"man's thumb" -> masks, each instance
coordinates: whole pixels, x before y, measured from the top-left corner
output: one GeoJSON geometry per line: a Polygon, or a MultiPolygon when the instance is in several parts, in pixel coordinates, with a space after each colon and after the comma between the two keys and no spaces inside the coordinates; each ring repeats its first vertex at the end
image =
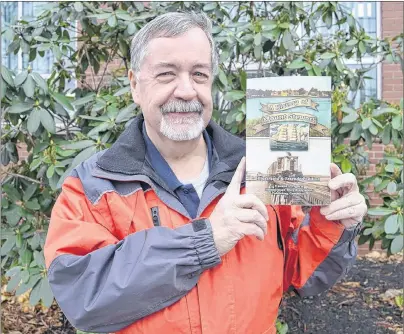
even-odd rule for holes
{"type": "Polygon", "coordinates": [[[228,187],[226,192],[229,193],[234,193],[239,194],[240,190],[241,183],[243,179],[245,171],[246,166],[246,162],[245,157],[243,157],[240,162],[236,170],[228,187]]]}

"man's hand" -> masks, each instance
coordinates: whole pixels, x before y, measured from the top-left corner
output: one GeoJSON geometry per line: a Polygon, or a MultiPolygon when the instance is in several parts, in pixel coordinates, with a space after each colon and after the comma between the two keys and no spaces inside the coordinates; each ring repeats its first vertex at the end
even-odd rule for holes
{"type": "Polygon", "coordinates": [[[240,239],[247,235],[255,235],[259,240],[263,240],[264,236],[267,232],[267,222],[269,218],[267,210],[263,202],[254,195],[248,194],[240,195],[240,188],[245,169],[245,158],[243,158],[239,164],[235,173],[224,195],[220,200],[209,218],[212,228],[214,240],[220,256],[224,255],[232,249],[240,239]]]}
{"type": "Polygon", "coordinates": [[[356,177],[351,173],[342,174],[342,172],[336,164],[331,164],[331,179],[329,183],[329,187],[331,190],[331,204],[320,209],[321,214],[324,215],[327,220],[339,221],[347,228],[355,226],[362,221],[363,218],[367,211],[367,208],[364,197],[359,192],[356,177]]]}

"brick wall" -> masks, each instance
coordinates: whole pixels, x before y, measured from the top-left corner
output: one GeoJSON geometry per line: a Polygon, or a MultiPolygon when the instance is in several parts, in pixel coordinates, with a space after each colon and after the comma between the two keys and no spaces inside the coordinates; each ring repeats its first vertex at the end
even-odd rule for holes
{"type": "MultiPolygon", "coordinates": [[[[403,18],[403,9],[404,5],[403,2],[383,2],[381,4],[381,26],[382,38],[393,37],[403,33],[403,27],[404,23],[403,18]]],[[[401,68],[399,64],[390,64],[384,63],[382,66],[382,98],[391,102],[398,102],[403,96],[403,76],[401,68]]]]}

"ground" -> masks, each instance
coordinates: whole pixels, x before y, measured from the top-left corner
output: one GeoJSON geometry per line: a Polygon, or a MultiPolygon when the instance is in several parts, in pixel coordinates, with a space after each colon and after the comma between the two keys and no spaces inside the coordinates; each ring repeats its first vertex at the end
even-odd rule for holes
{"type": "MultiPolygon", "coordinates": [[[[280,319],[288,324],[288,334],[309,334],[387,334],[392,333],[403,334],[403,310],[395,303],[395,296],[403,294],[403,276],[402,255],[387,259],[378,252],[373,252],[363,258],[358,259],[356,264],[345,278],[330,290],[317,297],[301,299],[297,296],[289,295],[285,297],[280,310],[280,319]]],[[[40,307],[33,308],[29,307],[25,297],[16,298],[6,293],[2,293],[2,327],[1,333],[8,334],[72,334],[76,333],[60,312],[57,306],[53,305],[50,309],[44,309],[40,307]]]]}
{"type": "Polygon", "coordinates": [[[359,260],[344,279],[330,290],[318,296],[301,299],[297,295],[285,297],[280,310],[280,319],[288,324],[288,333],[345,334],[366,334],[403,333],[403,317],[402,308],[398,307],[394,296],[403,295],[403,285],[404,279],[403,275],[402,256],[387,260],[378,253],[374,252],[359,260]]]}

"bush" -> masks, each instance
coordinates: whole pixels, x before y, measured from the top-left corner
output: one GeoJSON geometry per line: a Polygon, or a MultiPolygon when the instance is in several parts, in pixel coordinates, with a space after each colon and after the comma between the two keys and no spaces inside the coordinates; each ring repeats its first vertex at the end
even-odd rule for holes
{"type": "Polygon", "coordinates": [[[130,66],[130,39],[145,23],[164,12],[179,10],[204,10],[214,21],[213,33],[220,52],[220,71],[214,83],[215,104],[213,117],[223,128],[241,136],[245,135],[245,103],[246,77],[252,75],[245,70],[249,64],[258,64],[257,76],[307,75],[312,76],[332,76],[332,109],[333,157],[345,173],[351,171],[359,176],[366,167],[364,146],[371,148],[373,141],[380,139],[386,144],[391,142],[396,148],[379,167],[381,171],[377,176],[363,180],[360,185],[363,193],[369,184],[374,184],[377,191],[385,190],[383,207],[370,210],[370,215],[382,215],[382,219],[367,222],[360,242],[383,239],[383,244],[392,254],[402,249],[403,220],[401,207],[403,178],[402,153],[399,149],[402,133],[403,104],[399,106],[380,101],[368,101],[355,109],[352,102],[356,93],[365,85],[366,74],[375,64],[354,71],[345,65],[344,59],[355,58],[360,59],[366,54],[376,56],[382,61],[402,63],[403,35],[381,40],[372,38],[365,33],[342,3],[331,2],[311,3],[307,6],[296,2],[267,3],[257,2],[221,3],[174,2],[150,3],[149,8],[138,2],[63,2],[47,4],[42,12],[32,21],[21,21],[15,26],[7,28],[2,32],[12,41],[7,50],[14,55],[21,51],[28,56],[30,62],[50,51],[55,56],[51,76],[45,79],[29,67],[18,73],[1,66],[1,108],[4,115],[1,156],[3,168],[1,266],[11,278],[7,288],[20,294],[31,289],[31,304],[41,301],[48,307],[54,300],[47,281],[43,253],[43,247],[52,207],[60,190],[60,185],[73,168],[95,153],[111,146],[128,123],[139,111],[131,98],[127,73],[130,66]],[[27,161],[19,161],[17,143],[26,144],[29,155],[27,161]],[[325,25],[331,32],[328,37],[318,33],[318,25],[325,25]],[[70,80],[77,80],[77,89],[66,89],[70,80]],[[118,60],[120,64],[117,68],[109,66],[118,60]]]}

